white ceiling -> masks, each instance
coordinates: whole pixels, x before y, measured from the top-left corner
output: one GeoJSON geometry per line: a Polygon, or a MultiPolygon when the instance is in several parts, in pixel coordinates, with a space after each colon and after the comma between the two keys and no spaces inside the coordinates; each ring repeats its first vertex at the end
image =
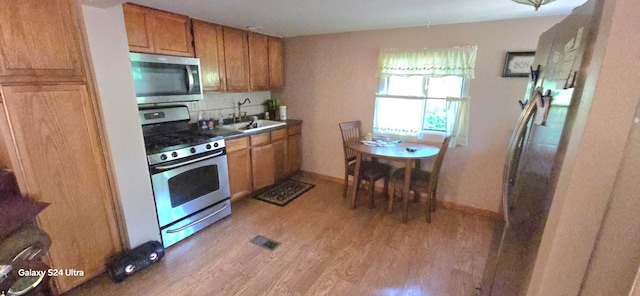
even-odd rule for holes
{"type": "MultiPolygon", "coordinates": [[[[584,3],[587,0],[558,0],[543,6],[537,11],[531,6],[516,3],[509,0],[180,0],[130,0],[134,3],[190,16],[195,18],[244,29],[250,26],[262,27],[258,32],[276,36],[287,37],[365,30],[433,25],[530,17],[569,14],[572,9],[584,3]]],[[[112,0],[85,0],[88,5],[105,6],[124,1],[112,0]]]]}

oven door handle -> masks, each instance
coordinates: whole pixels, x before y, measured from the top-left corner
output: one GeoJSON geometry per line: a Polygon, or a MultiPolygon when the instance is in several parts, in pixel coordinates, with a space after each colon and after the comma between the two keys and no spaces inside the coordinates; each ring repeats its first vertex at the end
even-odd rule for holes
{"type": "Polygon", "coordinates": [[[161,166],[155,167],[155,169],[163,171],[190,164],[197,162],[215,157],[222,155],[225,152],[223,151],[217,153],[200,158],[195,159],[180,163],[172,165],[166,166],[161,166]]]}
{"type": "Polygon", "coordinates": [[[224,207],[208,215],[188,224],[183,226],[176,229],[167,230],[167,233],[177,233],[189,228],[194,225],[200,223],[209,218],[223,211],[227,208],[229,204],[225,203],[224,207]]]}

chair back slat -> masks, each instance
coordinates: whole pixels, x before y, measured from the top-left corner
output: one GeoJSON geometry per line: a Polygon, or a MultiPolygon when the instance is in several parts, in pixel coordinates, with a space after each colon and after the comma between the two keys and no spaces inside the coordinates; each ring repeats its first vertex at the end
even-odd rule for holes
{"type": "Polygon", "coordinates": [[[437,156],[432,169],[430,176],[429,185],[429,189],[432,190],[436,188],[438,182],[440,170],[450,142],[452,136],[447,136],[444,140],[440,148],[440,150],[437,156]]]}
{"type": "Polygon", "coordinates": [[[345,161],[348,163],[355,160],[356,158],[356,152],[352,149],[347,147],[343,145],[345,156],[345,161]]]}
{"type": "Polygon", "coordinates": [[[343,146],[345,161],[345,168],[348,164],[356,159],[356,152],[352,149],[348,148],[344,142],[354,139],[359,139],[361,135],[360,133],[361,125],[361,121],[357,120],[359,121],[354,121],[339,123],[340,128],[343,142],[343,146]]]}

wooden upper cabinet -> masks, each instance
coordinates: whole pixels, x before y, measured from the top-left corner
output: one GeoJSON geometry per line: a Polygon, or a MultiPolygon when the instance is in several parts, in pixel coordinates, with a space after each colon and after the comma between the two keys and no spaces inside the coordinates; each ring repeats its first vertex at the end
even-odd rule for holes
{"type": "Polygon", "coordinates": [[[161,11],[153,10],[154,32],[153,38],[155,50],[155,52],[161,54],[194,57],[194,53],[191,30],[191,20],[186,16],[161,11]]]}
{"type": "Polygon", "coordinates": [[[153,37],[150,31],[152,24],[151,16],[148,8],[130,4],[123,4],[123,11],[128,42],[130,51],[133,52],[154,53],[154,49],[152,37],[153,37]]]}
{"type": "Polygon", "coordinates": [[[127,3],[123,7],[126,28],[130,52],[136,52],[195,57],[200,58],[203,89],[205,91],[221,91],[236,92],[259,91],[281,89],[284,85],[283,48],[283,42],[282,38],[268,36],[261,34],[197,20],[191,20],[185,16],[127,3]]]}
{"type": "Polygon", "coordinates": [[[250,90],[253,91],[269,90],[269,67],[268,36],[252,32],[248,32],[249,59],[250,81],[250,90]]]}
{"type": "Polygon", "coordinates": [[[269,75],[270,89],[279,89],[283,88],[284,84],[284,66],[283,43],[283,39],[275,37],[268,37],[269,66],[269,75]]]}
{"type": "Polygon", "coordinates": [[[81,32],[78,25],[74,1],[60,0],[24,0],[20,1],[0,0],[0,82],[77,81],[85,81],[84,66],[82,61],[81,32]]]}
{"type": "Polygon", "coordinates": [[[203,90],[208,91],[226,91],[226,80],[224,58],[224,50],[222,26],[196,20],[192,20],[195,50],[195,56],[200,59],[203,90]]]}
{"type": "Polygon", "coordinates": [[[194,51],[192,42],[193,38],[191,32],[191,22],[189,17],[127,3],[123,5],[125,23],[129,45],[129,50],[133,52],[154,53],[168,55],[194,57],[194,51]]]}
{"type": "Polygon", "coordinates": [[[226,79],[226,91],[249,91],[249,73],[248,50],[247,31],[245,31],[229,27],[223,27],[225,65],[226,79]]]}

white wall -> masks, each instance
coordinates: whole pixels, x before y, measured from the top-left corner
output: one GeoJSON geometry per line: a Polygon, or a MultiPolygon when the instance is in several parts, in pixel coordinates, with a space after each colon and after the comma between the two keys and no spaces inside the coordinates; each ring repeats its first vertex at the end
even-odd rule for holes
{"type": "Polygon", "coordinates": [[[117,186],[119,192],[121,205],[130,249],[150,240],[161,240],[157,220],[154,200],[146,158],[141,127],[138,117],[138,112],[130,65],[127,40],[122,9],[120,5],[104,9],[91,7],[84,5],[82,7],[96,81],[99,100],[102,108],[108,141],[110,147],[117,186]]]}
{"type": "Polygon", "coordinates": [[[478,45],[476,76],[470,83],[471,108],[469,146],[456,148],[449,151],[444,162],[438,192],[438,199],[489,211],[498,212],[501,194],[502,170],[511,133],[520,112],[518,100],[523,98],[528,78],[501,78],[506,51],[535,51],[539,35],[563,18],[559,16],[509,20],[355,32],[291,38],[285,39],[285,73],[286,85],[282,94],[291,118],[303,119],[303,170],[339,178],[343,177],[344,172],[342,144],[338,127],[339,121],[362,120],[364,133],[372,131],[375,93],[378,87],[378,80],[375,76],[378,52],[383,48],[441,48],[462,45],[478,45]]]}
{"type": "Polygon", "coordinates": [[[640,269],[638,269],[638,271],[636,274],[634,282],[630,291],[628,295],[631,296],[640,296],[640,269]]]}
{"type": "Polygon", "coordinates": [[[635,116],[637,121],[628,140],[620,168],[603,222],[600,228],[599,236],[592,254],[582,290],[580,295],[623,295],[631,289],[640,261],[640,214],[640,199],[637,194],[640,190],[640,134],[640,108],[635,116]]]}

